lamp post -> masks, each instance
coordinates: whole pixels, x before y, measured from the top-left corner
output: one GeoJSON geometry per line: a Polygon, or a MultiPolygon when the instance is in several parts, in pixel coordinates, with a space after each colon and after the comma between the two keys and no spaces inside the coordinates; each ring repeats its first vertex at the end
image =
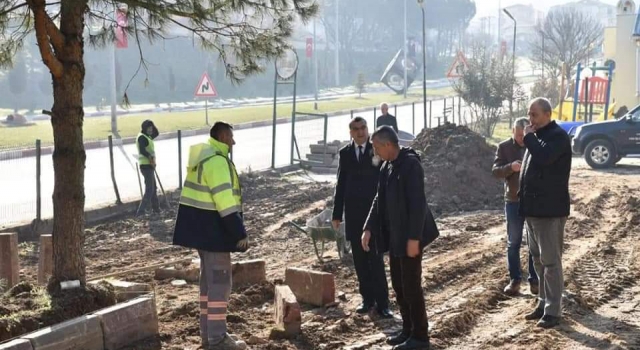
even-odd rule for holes
{"type": "Polygon", "coordinates": [[[513,39],[512,65],[512,72],[514,81],[511,87],[511,95],[509,100],[510,118],[510,126],[513,121],[513,95],[514,93],[513,84],[515,84],[515,71],[516,49],[516,40],[517,26],[517,22],[515,19],[507,9],[503,9],[503,12],[512,20],[514,24],[513,39]]]}
{"type": "Polygon", "coordinates": [[[424,0],[417,0],[418,5],[421,7],[422,15],[422,40],[423,62],[423,100],[424,122],[424,128],[427,128],[427,106],[426,83],[426,21],[424,4],[424,0]]]}

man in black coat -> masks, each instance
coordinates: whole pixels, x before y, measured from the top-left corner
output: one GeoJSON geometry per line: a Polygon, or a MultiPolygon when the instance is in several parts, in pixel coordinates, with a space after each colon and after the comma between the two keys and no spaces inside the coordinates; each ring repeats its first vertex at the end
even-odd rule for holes
{"type": "Polygon", "coordinates": [[[389,252],[390,269],[392,284],[400,310],[403,322],[402,332],[387,339],[387,343],[394,346],[395,350],[429,349],[428,323],[422,286],[422,250],[437,237],[439,233],[432,214],[428,207],[424,190],[424,173],[418,153],[409,148],[400,148],[398,144],[398,136],[390,126],[381,126],[372,136],[372,141],[376,154],[385,161],[381,169],[377,193],[372,205],[362,238],[362,246],[365,251],[389,252]]]}
{"type": "Polygon", "coordinates": [[[562,265],[562,256],[565,224],[570,213],[569,181],[572,158],[570,138],[566,132],[551,119],[551,105],[547,99],[537,98],[530,103],[529,112],[530,125],[525,127],[524,145],[527,149],[525,154],[520,176],[520,188],[518,193],[520,204],[520,214],[525,217],[529,236],[529,243],[539,281],[539,304],[533,312],[524,317],[528,320],[539,320],[537,326],[544,328],[551,328],[558,324],[561,316],[561,304],[564,285],[562,265]]]}
{"type": "Polygon", "coordinates": [[[387,103],[381,103],[380,108],[382,115],[377,118],[376,121],[376,128],[386,125],[392,127],[395,132],[397,133],[398,131],[397,120],[395,116],[394,116],[387,112],[389,108],[387,103]]]}
{"type": "Polygon", "coordinates": [[[339,159],[338,179],[334,199],[334,206],[332,218],[334,228],[338,229],[344,214],[346,229],[346,237],[351,243],[354,263],[359,284],[359,291],[363,300],[362,304],[356,309],[357,313],[365,314],[375,305],[378,313],[385,318],[393,317],[388,308],[388,287],[384,267],[383,255],[376,252],[366,252],[362,249],[361,236],[365,221],[376,193],[380,166],[379,161],[373,157],[373,147],[370,141],[366,121],[361,117],[355,117],[349,124],[350,133],[353,141],[340,150],[339,159]]]}

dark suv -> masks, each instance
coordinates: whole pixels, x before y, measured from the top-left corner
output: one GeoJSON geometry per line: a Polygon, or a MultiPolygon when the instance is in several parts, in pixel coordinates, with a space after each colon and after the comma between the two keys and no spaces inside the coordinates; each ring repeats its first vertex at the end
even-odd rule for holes
{"type": "Polygon", "coordinates": [[[625,157],[629,155],[640,155],[640,105],[619,119],[615,120],[596,122],[579,126],[575,131],[572,140],[572,149],[575,154],[583,155],[587,163],[594,169],[601,169],[611,167],[625,157]]]}

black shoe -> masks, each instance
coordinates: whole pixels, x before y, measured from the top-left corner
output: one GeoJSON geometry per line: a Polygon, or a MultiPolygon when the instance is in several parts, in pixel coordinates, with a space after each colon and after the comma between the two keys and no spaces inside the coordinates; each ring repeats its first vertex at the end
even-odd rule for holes
{"type": "Polygon", "coordinates": [[[386,339],[386,343],[389,345],[393,346],[402,344],[407,341],[410,337],[408,333],[400,332],[397,335],[389,337],[386,339]]]}
{"type": "Polygon", "coordinates": [[[386,319],[390,319],[393,318],[393,314],[389,309],[385,307],[386,308],[378,308],[377,311],[378,315],[382,318],[386,319]]]}
{"type": "Polygon", "coordinates": [[[361,314],[365,314],[369,312],[369,311],[373,306],[372,304],[366,303],[361,303],[356,309],[356,313],[361,314]]]}
{"type": "Polygon", "coordinates": [[[545,315],[538,321],[539,322],[535,325],[542,328],[547,329],[557,326],[560,322],[560,317],[553,316],[549,315],[545,315]]]}
{"type": "Polygon", "coordinates": [[[410,337],[407,341],[403,343],[393,347],[393,350],[429,350],[430,348],[430,344],[428,340],[424,341],[413,338],[410,337]]]}
{"type": "Polygon", "coordinates": [[[525,320],[537,320],[541,319],[544,315],[544,309],[542,308],[536,308],[534,311],[526,315],[525,316],[525,320]]]}

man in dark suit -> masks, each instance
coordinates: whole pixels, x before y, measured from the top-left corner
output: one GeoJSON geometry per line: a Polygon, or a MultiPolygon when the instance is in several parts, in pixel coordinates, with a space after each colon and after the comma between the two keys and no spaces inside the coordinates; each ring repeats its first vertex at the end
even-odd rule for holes
{"type": "Polygon", "coordinates": [[[376,193],[379,175],[380,163],[373,155],[373,147],[370,141],[366,121],[361,117],[356,117],[349,123],[350,133],[353,141],[340,150],[339,159],[338,179],[335,194],[332,225],[337,229],[341,223],[344,215],[346,228],[346,237],[351,243],[355,268],[359,283],[359,290],[363,300],[362,304],[355,311],[359,313],[367,313],[375,304],[378,314],[385,318],[394,317],[389,310],[388,287],[384,267],[383,256],[374,251],[366,252],[362,249],[361,236],[366,218],[376,193]]]}
{"type": "Polygon", "coordinates": [[[389,108],[387,103],[381,103],[380,108],[382,115],[377,118],[376,123],[376,128],[386,125],[392,127],[397,134],[398,130],[398,129],[396,117],[388,113],[389,108]]]}

